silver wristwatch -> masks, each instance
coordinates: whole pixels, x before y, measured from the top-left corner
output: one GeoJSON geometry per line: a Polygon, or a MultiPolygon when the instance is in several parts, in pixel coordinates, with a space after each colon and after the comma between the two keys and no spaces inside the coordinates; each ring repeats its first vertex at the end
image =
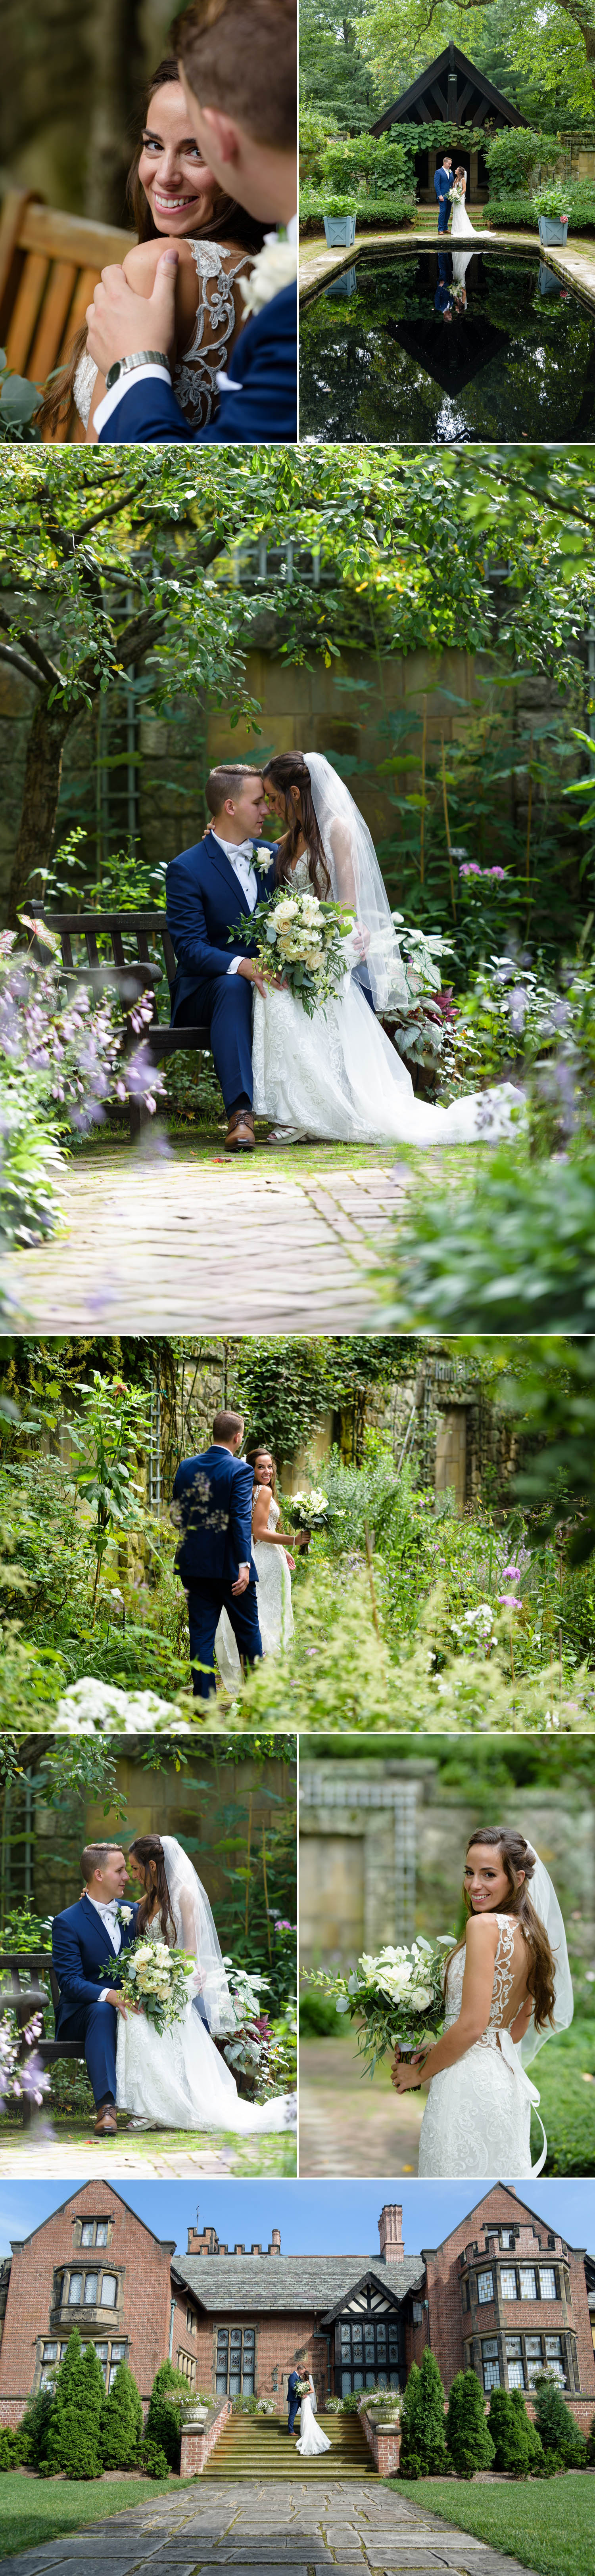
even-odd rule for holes
{"type": "Polygon", "coordinates": [[[113,363],[106,377],[106,390],[110,390],[122,377],[146,364],[154,364],[164,367],[171,377],[170,363],[167,354],[153,350],[142,350],[113,363]]]}

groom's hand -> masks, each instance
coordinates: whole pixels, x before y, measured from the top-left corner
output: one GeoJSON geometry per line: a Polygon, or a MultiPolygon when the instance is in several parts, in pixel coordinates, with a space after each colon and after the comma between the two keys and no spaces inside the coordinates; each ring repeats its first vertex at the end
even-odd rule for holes
{"type": "Polygon", "coordinates": [[[248,1584],[250,1576],[250,1567],[248,1563],[244,1563],[239,1570],[238,1577],[232,1584],[232,1594],[235,1596],[242,1594],[248,1584]]]}
{"type": "Polygon", "coordinates": [[[157,265],[152,295],[148,298],[139,296],[129,287],[121,267],[116,265],[106,267],[94,291],[94,298],[86,313],[88,329],[87,351],[104,378],[114,362],[148,348],[172,355],[175,344],[175,295],[179,252],[171,245],[164,253],[157,265]]]}
{"type": "Polygon", "coordinates": [[[119,1990],[106,1990],[105,1999],[115,2007],[121,2014],[124,2020],[127,2018],[130,2007],[126,2004],[123,1996],[119,1990]]]}
{"type": "Polygon", "coordinates": [[[281,989],[283,978],[269,972],[266,976],[257,962],[250,958],[241,959],[237,969],[238,974],[255,984],[261,995],[265,997],[268,988],[281,989]]]}

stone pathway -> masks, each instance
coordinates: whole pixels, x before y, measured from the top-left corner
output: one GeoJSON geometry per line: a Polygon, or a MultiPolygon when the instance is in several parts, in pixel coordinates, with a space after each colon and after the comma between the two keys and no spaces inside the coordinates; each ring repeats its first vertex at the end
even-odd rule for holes
{"type": "Polygon", "coordinates": [[[333,2036],[327,2040],[301,2039],[300,2043],[299,2136],[300,2177],[416,2174],[420,2128],[426,2093],[397,2095],[392,2088],[388,2066],[379,2067],[373,2080],[362,2076],[353,2033],[351,2040],[333,2036]]]}
{"type": "Polygon", "coordinates": [[[391,1155],[385,1164],[319,1167],[310,1174],[292,1175],[290,1157],[281,1174],[267,1168],[264,1154],[232,1166],[148,1151],[137,1157],[116,1149],[69,1167],[60,1193],[66,1216],[63,1233],[30,1252],[20,1253],[8,1267],[7,1285],[18,1306],[17,1329],[42,1333],[131,1332],[256,1334],[268,1331],[295,1334],[368,1329],[375,1314],[374,1269],[409,1176],[391,1155]]]}
{"type": "MultiPolygon", "coordinates": [[[[321,286],[342,271],[354,265],[372,249],[385,251],[392,248],[437,248],[437,233],[432,218],[432,225],[416,228],[356,230],[355,244],[349,251],[328,249],[324,239],[316,235],[300,242],[299,275],[300,304],[308,302],[321,286]]],[[[478,246],[533,251],[566,283],[576,287],[591,305],[595,305],[595,243],[571,238],[565,247],[549,247],[543,251],[535,234],[522,230],[498,230],[494,229],[485,234],[478,246]]],[[[478,218],[475,228],[479,235],[481,228],[478,218]]]]}
{"type": "Polygon", "coordinates": [[[150,2576],[150,2571],[175,2571],[175,2576],[215,2576],[216,2570],[234,2570],[234,2576],[258,2576],[258,2571],[290,2570],[297,2576],[359,2576],[476,2576],[522,2576],[518,2562],[446,2523],[380,2484],[345,2485],[338,2479],[308,2492],[307,2484],[273,2488],[266,2482],[195,2484],[174,2496],[164,2495],[71,2534],[17,2554],[8,2563],[17,2576],[90,2576],[93,2568],[105,2565],[113,2576],[150,2576]]]}
{"type": "Polygon", "coordinates": [[[0,2153],[0,2181],[63,2178],[66,2171],[70,2181],[110,2177],[120,2183],[126,2179],[226,2178],[234,2173],[234,2149],[208,2148],[194,2150],[189,2146],[168,2154],[157,2144],[143,2153],[131,2146],[92,2139],[75,2145],[63,2138],[30,2144],[24,2136],[8,2145],[3,2143],[0,2153]]]}

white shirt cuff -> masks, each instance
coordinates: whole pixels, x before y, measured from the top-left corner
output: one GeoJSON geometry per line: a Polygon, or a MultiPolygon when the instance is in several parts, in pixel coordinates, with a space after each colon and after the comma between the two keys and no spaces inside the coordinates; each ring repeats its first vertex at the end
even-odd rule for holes
{"type": "Polygon", "coordinates": [[[110,1991],[109,1989],[104,1989],[100,1991],[99,1999],[102,2003],[106,2000],[110,1991]]]}
{"type": "Polygon", "coordinates": [[[237,974],[242,959],[238,956],[233,958],[227,970],[227,974],[237,974]]]}
{"type": "Polygon", "coordinates": [[[106,393],[98,405],[94,415],[94,425],[98,434],[107,423],[127,391],[148,380],[155,379],[162,382],[171,390],[171,377],[168,369],[154,364],[147,364],[137,368],[121,379],[106,393]]]}

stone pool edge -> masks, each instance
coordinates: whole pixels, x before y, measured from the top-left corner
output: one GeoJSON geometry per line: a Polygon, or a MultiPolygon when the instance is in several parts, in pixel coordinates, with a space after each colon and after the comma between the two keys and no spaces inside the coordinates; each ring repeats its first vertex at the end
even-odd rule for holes
{"type": "MultiPolygon", "coordinates": [[[[385,256],[394,248],[437,248],[438,236],[421,229],[392,229],[386,232],[377,228],[361,234],[350,249],[331,250],[315,236],[300,244],[299,291],[300,307],[306,307],[334,277],[355,266],[372,247],[385,256]],[[303,275],[303,264],[309,250],[313,255],[308,264],[310,274],[303,275]]],[[[595,311],[595,241],[586,251],[575,244],[547,249],[547,264],[563,283],[569,284],[590,309],[595,311]]],[[[530,249],[535,256],[543,256],[540,241],[526,231],[515,233],[495,230],[489,232],[489,246],[509,248],[516,253],[530,249]]]]}

